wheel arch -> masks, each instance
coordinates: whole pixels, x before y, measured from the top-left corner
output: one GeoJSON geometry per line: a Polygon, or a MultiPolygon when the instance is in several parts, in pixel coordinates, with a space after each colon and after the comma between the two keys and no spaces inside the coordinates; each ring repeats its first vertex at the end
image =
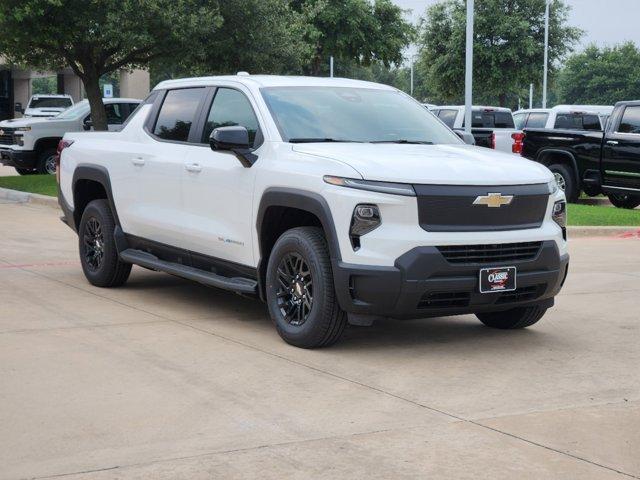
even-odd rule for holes
{"type": "Polygon", "coordinates": [[[270,188],[265,191],[261,199],[256,219],[256,228],[259,245],[260,257],[257,268],[260,295],[264,300],[264,289],[268,260],[274,245],[281,234],[285,231],[298,226],[318,226],[323,229],[329,249],[331,260],[335,261],[341,258],[339,245],[331,211],[325,199],[319,194],[302,190],[282,187],[284,188],[270,188]]]}
{"type": "Polygon", "coordinates": [[[38,155],[43,151],[48,148],[56,149],[58,144],[62,137],[44,137],[38,139],[35,143],[34,147],[34,151],[36,151],[38,155]]]}
{"type": "Polygon", "coordinates": [[[72,184],[73,200],[74,204],[73,213],[73,219],[76,232],[83,212],[89,202],[96,199],[103,198],[107,199],[113,215],[117,227],[121,226],[119,220],[113,197],[110,181],[109,173],[105,167],[96,165],[79,164],[76,168],[73,175],[72,184]]]}
{"type": "Polygon", "coordinates": [[[580,176],[577,162],[574,155],[570,152],[558,149],[544,149],[539,152],[536,157],[536,161],[548,167],[553,164],[558,163],[562,163],[569,166],[575,177],[577,188],[582,191],[582,180],[580,176]]]}

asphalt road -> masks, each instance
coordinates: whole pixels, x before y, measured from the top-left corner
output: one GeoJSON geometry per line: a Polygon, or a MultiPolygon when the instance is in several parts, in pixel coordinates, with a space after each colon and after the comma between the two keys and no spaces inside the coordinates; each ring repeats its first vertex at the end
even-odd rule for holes
{"type": "Polygon", "coordinates": [[[87,479],[380,479],[595,479],[640,478],[640,239],[588,238],[572,241],[570,276],[557,304],[538,325],[523,331],[505,332],[485,328],[472,316],[404,322],[386,321],[369,328],[351,328],[342,343],[326,350],[304,351],[282,343],[260,303],[136,267],[126,287],[108,290],[91,287],[83,278],[77,258],[75,237],[51,208],[3,203],[0,210],[0,479],[44,478],[87,479]]]}

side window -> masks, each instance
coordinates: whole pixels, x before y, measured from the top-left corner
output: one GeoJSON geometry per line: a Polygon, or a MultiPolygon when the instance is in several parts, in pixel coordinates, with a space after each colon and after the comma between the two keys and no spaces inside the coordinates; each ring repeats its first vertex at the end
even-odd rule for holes
{"type": "Polygon", "coordinates": [[[640,134],[640,106],[630,106],[625,108],[620,125],[617,130],[618,132],[623,133],[629,133],[640,134]]]}
{"type": "Polygon", "coordinates": [[[514,114],[513,117],[515,123],[515,127],[518,129],[522,129],[526,127],[527,125],[527,119],[529,115],[528,113],[517,113],[519,114],[514,114]]]}
{"type": "Polygon", "coordinates": [[[579,130],[582,129],[582,123],[580,117],[575,115],[569,114],[558,114],[556,117],[554,128],[559,129],[579,130]]]}
{"type": "Polygon", "coordinates": [[[212,132],[215,128],[227,126],[243,126],[248,130],[250,144],[255,145],[257,135],[259,142],[260,138],[258,135],[259,125],[251,104],[244,94],[237,90],[229,88],[218,88],[213,101],[208,115],[203,133],[202,142],[207,143],[212,132]]]}
{"type": "Polygon", "coordinates": [[[439,111],[438,115],[439,119],[443,121],[449,128],[453,128],[457,114],[457,110],[445,109],[444,109],[439,111]]]}
{"type": "Polygon", "coordinates": [[[159,112],[153,132],[157,136],[165,140],[182,141],[186,142],[188,140],[190,129],[195,117],[198,106],[206,89],[200,88],[190,88],[169,90],[166,95],[159,112]]]}
{"type": "Polygon", "coordinates": [[[583,127],[584,130],[598,131],[601,130],[601,126],[599,118],[597,115],[584,115],[582,119],[583,127]]]}
{"type": "Polygon", "coordinates": [[[124,109],[122,104],[111,103],[105,105],[105,109],[107,118],[107,124],[112,125],[118,125],[122,124],[126,117],[124,113],[124,109]]]}
{"type": "Polygon", "coordinates": [[[532,112],[529,116],[527,123],[527,128],[545,128],[549,113],[532,112]]]}

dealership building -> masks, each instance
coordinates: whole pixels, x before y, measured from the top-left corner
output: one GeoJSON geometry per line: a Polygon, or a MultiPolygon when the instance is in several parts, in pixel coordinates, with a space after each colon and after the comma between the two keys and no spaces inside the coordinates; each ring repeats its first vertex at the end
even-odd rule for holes
{"type": "MultiPolygon", "coordinates": [[[[70,95],[76,103],[85,98],[83,85],[81,79],[69,68],[53,72],[45,72],[21,68],[8,64],[0,55],[0,120],[17,117],[22,115],[14,110],[17,103],[25,108],[33,92],[31,81],[35,78],[56,76],[57,93],[70,95]]],[[[144,70],[135,70],[131,71],[121,70],[119,74],[119,96],[130,98],[144,98],[149,93],[150,87],[149,72],[144,70]]]]}

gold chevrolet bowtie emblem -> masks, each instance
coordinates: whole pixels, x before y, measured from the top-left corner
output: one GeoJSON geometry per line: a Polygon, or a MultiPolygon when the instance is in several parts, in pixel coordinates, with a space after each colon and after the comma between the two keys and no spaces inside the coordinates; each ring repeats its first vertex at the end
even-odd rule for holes
{"type": "Polygon", "coordinates": [[[513,199],[513,195],[506,195],[504,196],[500,193],[489,193],[485,196],[479,196],[474,200],[473,205],[485,205],[491,208],[498,208],[504,205],[509,205],[513,199]]]}

